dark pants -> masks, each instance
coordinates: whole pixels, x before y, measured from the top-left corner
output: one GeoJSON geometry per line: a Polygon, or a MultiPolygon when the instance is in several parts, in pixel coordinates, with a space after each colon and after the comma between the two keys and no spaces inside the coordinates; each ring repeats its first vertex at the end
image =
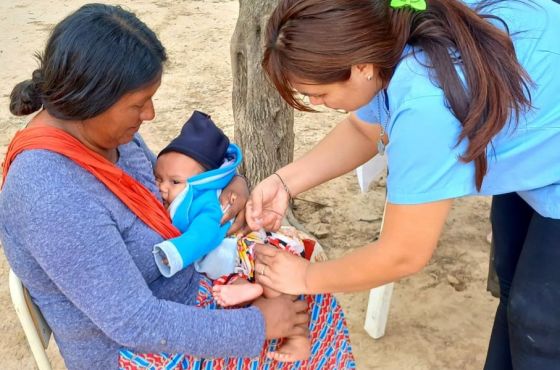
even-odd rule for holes
{"type": "Polygon", "coordinates": [[[484,370],[556,370],[560,369],[560,220],[542,217],[515,193],[494,196],[492,203],[491,214],[493,236],[495,248],[495,266],[500,285],[500,302],[497,310],[484,370]]]}

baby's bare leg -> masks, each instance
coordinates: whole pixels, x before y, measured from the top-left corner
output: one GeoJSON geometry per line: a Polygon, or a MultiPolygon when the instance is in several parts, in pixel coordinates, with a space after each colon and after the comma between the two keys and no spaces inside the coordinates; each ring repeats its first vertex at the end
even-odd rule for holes
{"type": "Polygon", "coordinates": [[[225,307],[239,305],[243,303],[248,303],[255,299],[263,294],[263,287],[259,284],[254,284],[244,279],[240,278],[227,285],[215,285],[212,289],[214,298],[220,306],[225,307]]]}
{"type": "Polygon", "coordinates": [[[289,362],[304,361],[309,359],[311,346],[309,338],[306,336],[295,336],[293,337],[287,337],[281,347],[274,352],[267,353],[267,357],[281,362],[289,362]]]}
{"type": "MultiPolygon", "coordinates": [[[[266,356],[277,361],[286,362],[291,362],[307,360],[310,355],[310,349],[311,345],[308,336],[295,336],[291,337],[287,337],[281,347],[274,352],[268,352],[266,356]]],[[[268,298],[272,298],[280,296],[282,293],[268,287],[263,286],[263,295],[268,298]]],[[[257,284],[259,279],[258,274],[256,278],[257,284]]]]}

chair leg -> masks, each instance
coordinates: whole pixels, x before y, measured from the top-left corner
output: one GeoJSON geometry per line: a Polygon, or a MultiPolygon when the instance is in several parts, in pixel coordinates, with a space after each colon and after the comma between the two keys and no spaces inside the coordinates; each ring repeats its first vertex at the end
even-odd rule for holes
{"type": "Polygon", "coordinates": [[[394,283],[391,283],[372,289],[370,291],[364,328],[369,335],[375,339],[378,339],[384,336],[387,322],[392,294],[394,286],[394,283]]]}
{"type": "MultiPolygon", "coordinates": [[[[378,339],[384,336],[387,322],[392,294],[394,286],[394,283],[390,283],[370,290],[364,328],[369,335],[375,339],[378,339]]],[[[380,228],[380,232],[382,231],[384,222],[387,203],[386,199],[383,212],[383,216],[380,228]]]]}
{"type": "MultiPolygon", "coordinates": [[[[14,308],[24,332],[29,345],[39,370],[52,370],[51,365],[45,350],[43,342],[42,335],[49,339],[50,335],[50,329],[41,317],[42,320],[34,320],[32,310],[38,310],[37,317],[39,318],[39,309],[31,302],[30,298],[26,299],[27,292],[21,281],[12,270],[10,270],[9,279],[10,292],[14,308]]],[[[46,343],[48,344],[48,339],[46,343]]]]}

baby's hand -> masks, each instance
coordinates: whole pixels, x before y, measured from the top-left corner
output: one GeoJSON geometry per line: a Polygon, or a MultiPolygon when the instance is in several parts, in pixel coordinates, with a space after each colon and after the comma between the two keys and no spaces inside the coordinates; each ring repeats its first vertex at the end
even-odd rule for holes
{"type": "Polygon", "coordinates": [[[243,229],[245,222],[245,204],[249,195],[248,187],[246,181],[241,176],[235,176],[228,186],[223,190],[220,196],[220,202],[224,213],[221,222],[222,224],[234,218],[234,221],[229,230],[228,235],[234,234],[243,229]]]}

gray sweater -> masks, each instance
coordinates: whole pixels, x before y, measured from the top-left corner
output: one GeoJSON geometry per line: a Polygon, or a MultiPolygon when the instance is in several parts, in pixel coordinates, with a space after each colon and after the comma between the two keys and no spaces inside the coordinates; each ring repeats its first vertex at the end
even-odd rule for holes
{"type": "MultiPolygon", "coordinates": [[[[34,150],[21,153],[11,166],[4,188],[0,195],[0,237],[10,265],[26,286],[52,329],[68,369],[117,369],[118,349],[123,347],[142,352],[186,353],[202,357],[257,356],[264,343],[264,320],[258,309],[209,310],[194,307],[200,277],[191,266],[169,279],[161,277],[151,252],[153,245],[163,240],[141,221],[98,180],[66,157],[43,150],[34,150]]],[[[153,174],[154,157],[139,137],[132,142],[118,148],[120,156],[117,165],[146,186],[159,197],[153,174]]]]}

